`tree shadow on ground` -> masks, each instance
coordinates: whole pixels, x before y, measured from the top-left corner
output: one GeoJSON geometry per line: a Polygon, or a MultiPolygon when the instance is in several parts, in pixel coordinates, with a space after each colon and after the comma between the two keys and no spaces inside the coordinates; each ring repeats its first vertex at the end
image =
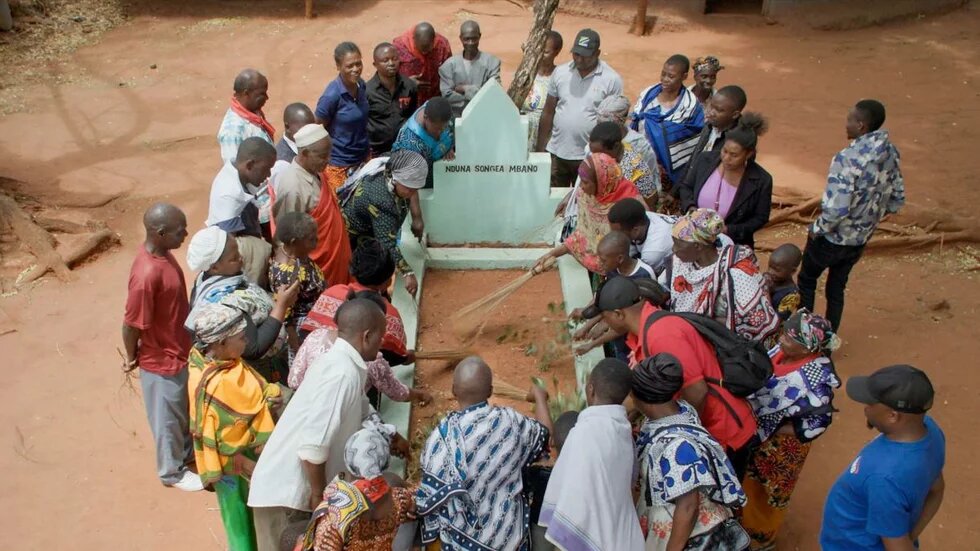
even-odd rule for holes
{"type": "MultiPolygon", "coordinates": [[[[216,18],[250,17],[304,18],[305,0],[125,0],[124,5],[125,13],[129,16],[216,18]]],[[[314,0],[314,16],[354,15],[371,8],[377,4],[377,0],[314,0]]]]}

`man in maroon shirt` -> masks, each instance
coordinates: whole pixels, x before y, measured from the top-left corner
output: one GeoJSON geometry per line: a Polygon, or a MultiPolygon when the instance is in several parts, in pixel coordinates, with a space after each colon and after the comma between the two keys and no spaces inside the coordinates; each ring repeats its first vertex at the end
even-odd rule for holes
{"type": "Polygon", "coordinates": [[[652,303],[663,301],[665,293],[653,280],[635,281],[625,277],[614,277],[606,282],[597,293],[593,305],[582,313],[587,318],[598,316],[614,331],[627,335],[627,343],[631,349],[634,363],[661,353],[667,353],[677,358],[682,366],[684,382],[677,398],[682,399],[694,406],[704,427],[724,448],[740,479],[743,477],[751,451],[757,445],[756,434],[757,424],[751,407],[744,398],[736,397],[720,385],[709,383],[707,379],[722,380],[722,372],[714,348],[690,323],[680,317],[667,315],[655,320],[644,334],[648,319],[661,309],[652,303]]]}
{"type": "Polygon", "coordinates": [[[158,476],[163,484],[187,491],[203,490],[200,478],[186,467],[193,456],[192,442],[189,432],[189,419],[187,359],[191,345],[189,333],[183,327],[189,312],[187,292],[182,270],[170,251],[180,247],[187,235],[185,214],[173,205],[159,203],[150,207],[144,215],[145,241],[140,247],[131,269],[122,333],[127,357],[123,369],[127,372],[140,367],[140,382],[150,427],[155,441],[158,476]]]}

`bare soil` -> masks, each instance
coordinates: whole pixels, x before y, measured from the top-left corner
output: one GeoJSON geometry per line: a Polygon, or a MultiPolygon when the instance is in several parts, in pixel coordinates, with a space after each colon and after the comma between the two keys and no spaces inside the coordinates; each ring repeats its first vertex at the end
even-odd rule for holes
{"type": "MultiPolygon", "coordinates": [[[[192,230],[203,226],[210,183],[221,164],[215,136],[236,72],[249,65],[269,76],[271,97],[265,111],[280,131],[282,107],[297,100],[312,104],[335,74],[331,51],[337,41],[354,39],[366,53],[381,40],[390,40],[418,18],[426,17],[457,46],[455,27],[470,16],[481,21],[484,49],[503,58],[505,84],[518,61],[530,14],[510,2],[410,1],[374,0],[317,4],[318,18],[303,21],[301,1],[176,1],[134,2],[123,24],[51,66],[35,65],[39,75],[16,87],[17,111],[0,117],[0,176],[25,182],[27,196],[54,197],[70,193],[124,196],[90,213],[121,235],[123,246],[78,269],[70,285],[47,278],[34,287],[0,298],[0,350],[6,359],[7,405],[0,413],[0,465],[6,485],[0,496],[0,532],[20,549],[224,549],[224,536],[214,497],[162,488],[155,476],[153,447],[140,398],[124,387],[116,351],[129,266],[142,234],[141,213],[152,201],[169,200],[186,211],[192,230]]],[[[725,66],[718,85],[736,83],[748,90],[749,108],[768,115],[773,129],[760,141],[760,162],[773,174],[776,185],[819,194],[832,155],[845,146],[844,116],[858,98],[877,97],[889,107],[887,126],[901,151],[909,201],[975,218],[980,189],[975,183],[980,45],[976,38],[980,12],[974,3],[954,13],[854,31],[827,32],[768,24],[757,16],[689,16],[644,38],[626,34],[626,25],[559,13],[555,25],[569,45],[577,29],[592,27],[602,34],[603,59],[623,75],[630,98],[658,78],[662,60],[676,52],[717,55],[725,66]]],[[[924,548],[970,550],[980,538],[973,512],[978,508],[978,407],[980,339],[976,249],[945,246],[914,254],[867,255],[852,273],[842,334],[846,345],[834,358],[844,378],[893,363],[909,362],[928,371],[938,391],[933,414],[948,435],[945,505],[922,538],[924,548]]],[[[792,502],[779,549],[815,551],[824,498],[832,482],[873,434],[865,429],[861,407],[841,397],[834,426],[815,445],[792,502]]],[[[763,233],[760,242],[803,242],[801,227],[780,227],[763,233]]],[[[534,362],[518,352],[511,360],[525,369],[506,375],[515,386],[534,373],[534,362]]],[[[478,289],[460,286],[458,306],[495,288],[493,281],[478,289]]],[[[439,290],[440,274],[432,274],[423,303],[439,290]]],[[[536,298],[522,314],[548,316],[536,298]]],[[[438,389],[441,384],[422,368],[420,382],[438,389]]],[[[493,361],[495,369],[507,369],[508,361],[493,361]]]]}

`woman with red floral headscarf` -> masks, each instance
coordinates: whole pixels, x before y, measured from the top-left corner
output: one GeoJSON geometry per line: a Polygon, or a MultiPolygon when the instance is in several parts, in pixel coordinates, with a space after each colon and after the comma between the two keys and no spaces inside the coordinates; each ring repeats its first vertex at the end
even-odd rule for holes
{"type": "Polygon", "coordinates": [[[593,153],[580,164],[579,173],[580,185],[577,189],[578,216],[576,227],[563,243],[540,258],[533,269],[537,272],[542,270],[548,260],[570,253],[587,269],[594,274],[604,275],[597,251],[599,241],[609,232],[608,212],[617,201],[627,198],[640,199],[640,195],[635,185],[624,177],[614,157],[604,153],[593,153]]]}

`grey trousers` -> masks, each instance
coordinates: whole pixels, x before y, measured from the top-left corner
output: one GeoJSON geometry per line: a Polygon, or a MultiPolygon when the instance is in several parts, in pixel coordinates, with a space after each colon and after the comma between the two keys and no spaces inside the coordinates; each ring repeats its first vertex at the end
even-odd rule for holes
{"type": "Polygon", "coordinates": [[[258,551],[280,551],[280,540],[283,532],[290,524],[311,518],[311,513],[284,507],[254,507],[252,510],[258,551]]]}
{"type": "Polygon", "coordinates": [[[156,459],[158,476],[164,485],[173,485],[181,479],[186,469],[185,464],[193,459],[192,441],[189,430],[189,409],[187,384],[188,374],[185,369],[174,376],[165,376],[152,373],[145,370],[140,371],[140,382],[147,416],[156,447],[156,459]]]}

